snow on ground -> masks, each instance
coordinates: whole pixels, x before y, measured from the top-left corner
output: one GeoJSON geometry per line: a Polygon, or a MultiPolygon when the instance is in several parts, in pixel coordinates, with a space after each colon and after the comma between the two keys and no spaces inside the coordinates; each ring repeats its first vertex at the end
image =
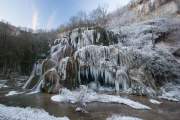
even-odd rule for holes
{"type": "Polygon", "coordinates": [[[0,104],[0,120],[70,120],[66,117],[55,117],[50,115],[45,111],[40,109],[28,108],[11,107],[8,107],[0,104]]]}
{"type": "Polygon", "coordinates": [[[123,104],[127,105],[135,109],[151,109],[151,108],[138,102],[136,102],[127,98],[123,98],[119,96],[110,95],[104,94],[99,94],[95,92],[88,90],[87,92],[83,92],[87,90],[83,90],[77,91],[79,90],[73,91],[71,91],[67,89],[62,89],[61,93],[58,95],[52,96],[51,99],[52,101],[59,102],[69,102],[75,104],[73,103],[77,103],[81,102],[82,104],[86,103],[95,102],[112,103],[116,103],[123,104]]]}
{"type": "Polygon", "coordinates": [[[142,120],[142,119],[135,117],[124,116],[118,115],[112,115],[112,116],[106,119],[107,120],[142,120]]]}
{"type": "Polygon", "coordinates": [[[163,102],[156,101],[158,100],[150,99],[149,101],[154,104],[161,104],[163,102]]]}
{"type": "Polygon", "coordinates": [[[171,101],[177,102],[180,101],[180,85],[174,85],[171,83],[167,83],[166,85],[161,88],[162,94],[163,95],[159,96],[159,98],[164,99],[171,101]]]}
{"type": "Polygon", "coordinates": [[[24,92],[13,91],[9,91],[5,96],[9,96],[16,95],[24,93],[24,92]]]}

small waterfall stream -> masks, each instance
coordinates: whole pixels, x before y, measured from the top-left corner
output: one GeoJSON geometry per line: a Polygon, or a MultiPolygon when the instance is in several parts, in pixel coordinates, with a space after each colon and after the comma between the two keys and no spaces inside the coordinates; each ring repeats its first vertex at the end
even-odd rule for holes
{"type": "Polygon", "coordinates": [[[28,80],[23,87],[23,89],[30,89],[34,92],[35,91],[36,92],[40,92],[40,87],[42,83],[43,79],[42,70],[42,63],[43,65],[42,61],[39,60],[38,62],[34,64],[32,73],[31,74],[28,80]]]}

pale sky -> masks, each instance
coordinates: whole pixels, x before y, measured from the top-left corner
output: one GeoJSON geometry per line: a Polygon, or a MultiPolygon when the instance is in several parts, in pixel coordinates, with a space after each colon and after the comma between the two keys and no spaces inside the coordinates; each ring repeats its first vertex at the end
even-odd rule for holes
{"type": "Polygon", "coordinates": [[[0,0],[0,19],[3,20],[7,21],[16,26],[27,27],[35,29],[39,29],[40,28],[45,29],[49,29],[56,28],[60,25],[68,22],[69,18],[74,15],[75,15],[80,11],[82,10],[87,12],[91,11],[99,6],[107,6],[109,12],[121,7],[122,6],[126,5],[130,0],[0,0]]]}

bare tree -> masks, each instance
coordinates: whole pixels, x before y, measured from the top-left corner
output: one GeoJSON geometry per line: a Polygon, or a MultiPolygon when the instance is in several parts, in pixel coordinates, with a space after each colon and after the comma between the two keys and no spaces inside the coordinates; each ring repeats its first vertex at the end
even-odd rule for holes
{"type": "Polygon", "coordinates": [[[104,26],[107,22],[107,9],[104,5],[103,7],[99,6],[98,8],[94,10],[90,13],[90,18],[91,16],[92,22],[93,20],[95,24],[99,26],[104,26]]]}

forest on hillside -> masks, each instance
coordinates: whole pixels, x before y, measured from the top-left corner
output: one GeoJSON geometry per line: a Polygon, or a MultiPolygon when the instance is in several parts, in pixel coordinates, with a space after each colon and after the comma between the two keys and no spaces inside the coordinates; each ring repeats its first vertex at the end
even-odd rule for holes
{"type": "Polygon", "coordinates": [[[33,64],[37,59],[40,59],[46,56],[48,53],[50,41],[51,40],[55,39],[56,35],[56,33],[55,32],[51,32],[39,31],[35,33],[32,30],[28,29],[24,29],[15,27],[7,23],[1,22],[0,23],[0,72],[4,74],[9,74],[15,72],[23,74],[28,74],[31,72],[33,64]]]}

